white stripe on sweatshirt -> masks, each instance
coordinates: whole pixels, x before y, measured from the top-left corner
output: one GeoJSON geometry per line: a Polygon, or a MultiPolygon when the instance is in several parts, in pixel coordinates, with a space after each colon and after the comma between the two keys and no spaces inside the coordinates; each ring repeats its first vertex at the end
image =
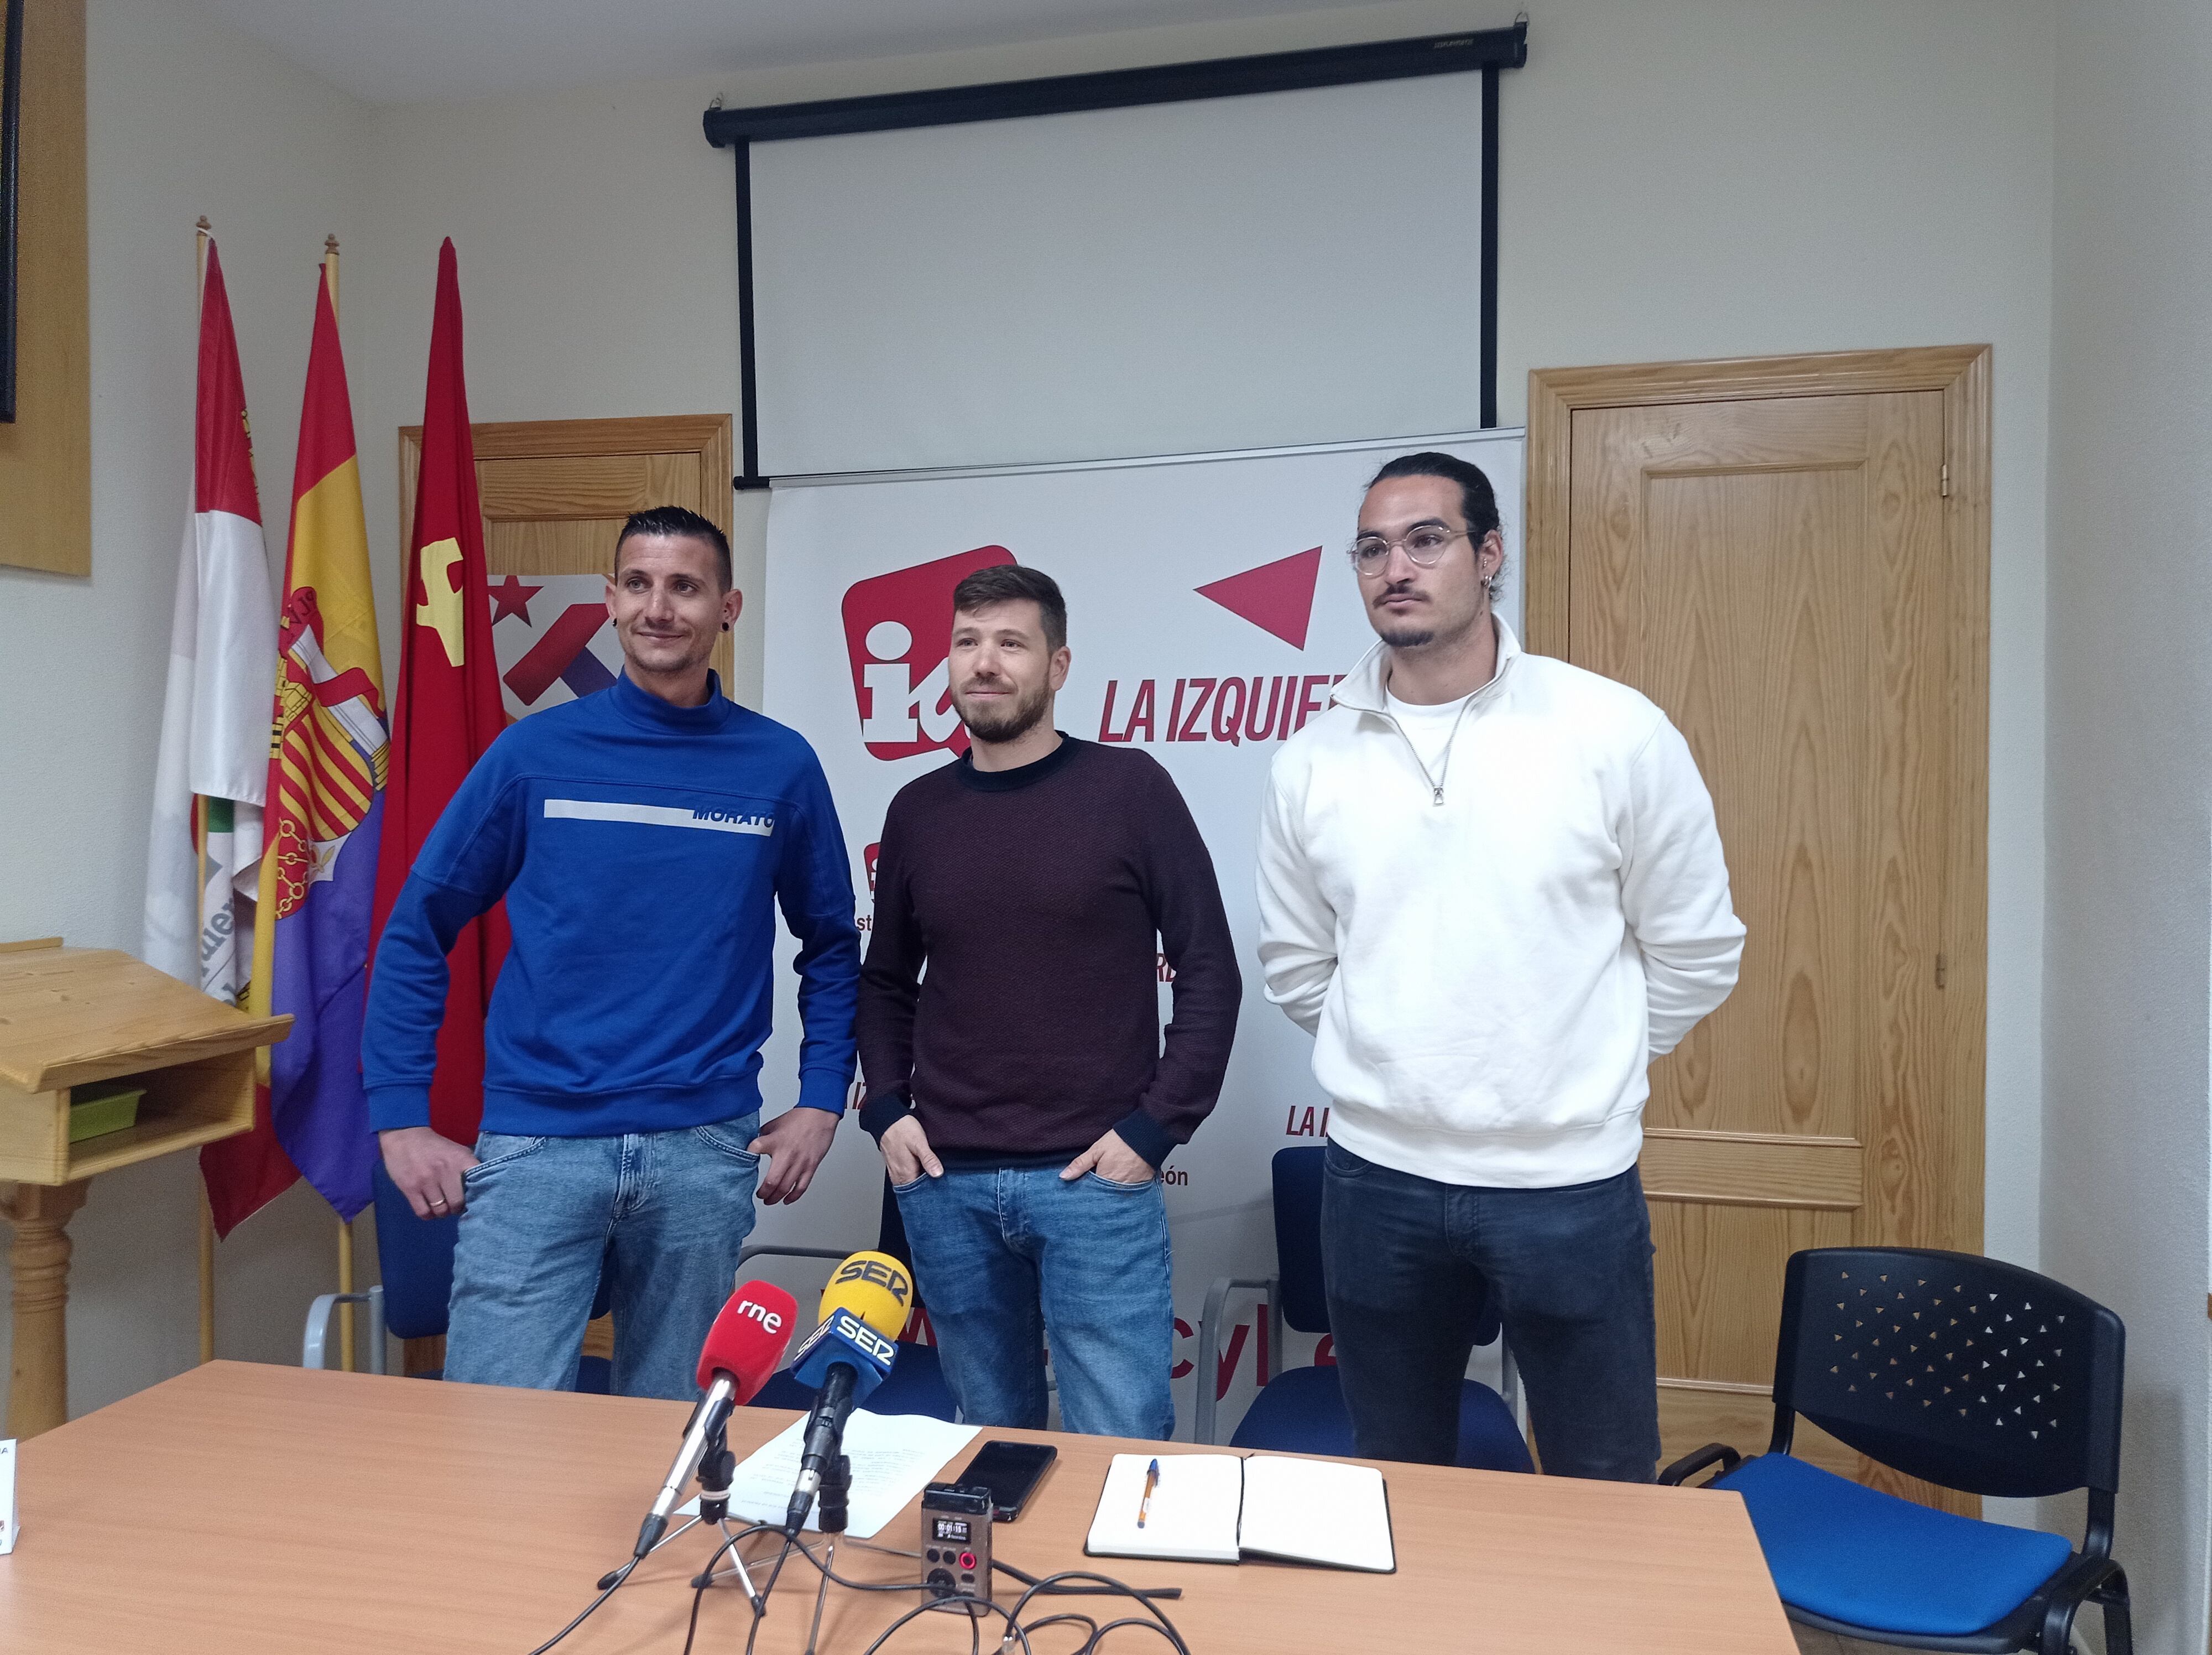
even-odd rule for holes
{"type": "Polygon", "coordinates": [[[1498,674],[1471,697],[1451,739],[1440,793],[1388,711],[1379,645],[1338,687],[1330,709],[1294,735],[1273,761],[1256,869],[1267,995],[1316,1037],[1313,1072],[1333,1104],[1329,1135],[1352,1153],[1396,1170],[1462,1186],[1559,1187],[1621,1173],[1640,1152],[1647,1068],[1723,1001],[1735,983],[1742,941],[1710,797],[1684,739],[1658,709],[1637,691],[1561,661],[1524,654],[1501,621],[1498,674]]]}

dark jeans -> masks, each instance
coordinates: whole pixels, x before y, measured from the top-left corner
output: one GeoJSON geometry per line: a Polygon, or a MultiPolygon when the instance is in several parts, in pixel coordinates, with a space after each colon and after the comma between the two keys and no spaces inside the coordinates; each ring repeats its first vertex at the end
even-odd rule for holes
{"type": "Polygon", "coordinates": [[[1363,1457],[1448,1464],[1455,1459],[1460,1388],[1486,1292],[1492,1294],[1523,1379],[1542,1469],[1547,1475],[1651,1482],[1659,1451],[1652,1269],[1649,1217],[1636,1168],[1598,1183],[1547,1189],[1471,1187],[1442,1183],[1373,1164],[1330,1141],[1328,1147],[1321,1228],[1330,1323],[1343,1390],[1363,1457]]]}

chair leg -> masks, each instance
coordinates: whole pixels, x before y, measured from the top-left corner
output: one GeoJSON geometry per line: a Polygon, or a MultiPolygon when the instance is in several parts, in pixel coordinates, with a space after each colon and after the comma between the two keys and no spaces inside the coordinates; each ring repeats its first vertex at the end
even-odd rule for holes
{"type": "Polygon", "coordinates": [[[2038,1648],[2039,1655],[2075,1655],[2072,1629],[2081,1606],[2069,1599],[2054,1602],[2046,1613],[2038,1648]]]}
{"type": "Polygon", "coordinates": [[[2105,1618],[2106,1655],[2132,1655],[2131,1606],[2124,1573],[2117,1573],[2094,1597],[2103,1608],[2105,1618]]]}

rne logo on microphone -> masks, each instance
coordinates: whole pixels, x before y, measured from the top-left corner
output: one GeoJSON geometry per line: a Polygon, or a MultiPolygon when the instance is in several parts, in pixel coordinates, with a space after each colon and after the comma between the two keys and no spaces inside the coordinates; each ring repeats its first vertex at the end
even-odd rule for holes
{"type": "Polygon", "coordinates": [[[739,1303],[738,1315],[755,1320],[771,1334],[782,1331],[786,1320],[781,1313],[748,1299],[739,1303]]]}
{"type": "Polygon", "coordinates": [[[1010,550],[988,545],[861,581],[846,591],[841,610],[863,742],[871,756],[889,761],[939,750],[957,755],[967,750],[967,735],[951,702],[947,656],[952,624],[951,593],[962,578],[980,569],[1017,563],[1010,550]]]}

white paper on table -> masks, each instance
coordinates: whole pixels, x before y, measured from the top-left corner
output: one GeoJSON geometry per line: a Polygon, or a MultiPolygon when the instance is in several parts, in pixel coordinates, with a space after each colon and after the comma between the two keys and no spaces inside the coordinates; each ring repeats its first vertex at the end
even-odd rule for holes
{"type": "MultiPolygon", "coordinates": [[[[842,1445],[852,1468],[847,1533],[859,1539],[872,1539],[980,1433],[980,1427],[950,1424],[927,1415],[883,1415],[859,1409],[848,1417],[842,1445]]],[[[730,1513],[748,1522],[782,1522],[799,1471],[806,1421],[804,1416],[738,1464],[731,1488],[730,1513]]],[[[818,1528],[818,1498],[806,1527],[818,1528]]],[[[679,1515],[696,1515],[696,1499],[682,1507],[679,1515]]]]}

